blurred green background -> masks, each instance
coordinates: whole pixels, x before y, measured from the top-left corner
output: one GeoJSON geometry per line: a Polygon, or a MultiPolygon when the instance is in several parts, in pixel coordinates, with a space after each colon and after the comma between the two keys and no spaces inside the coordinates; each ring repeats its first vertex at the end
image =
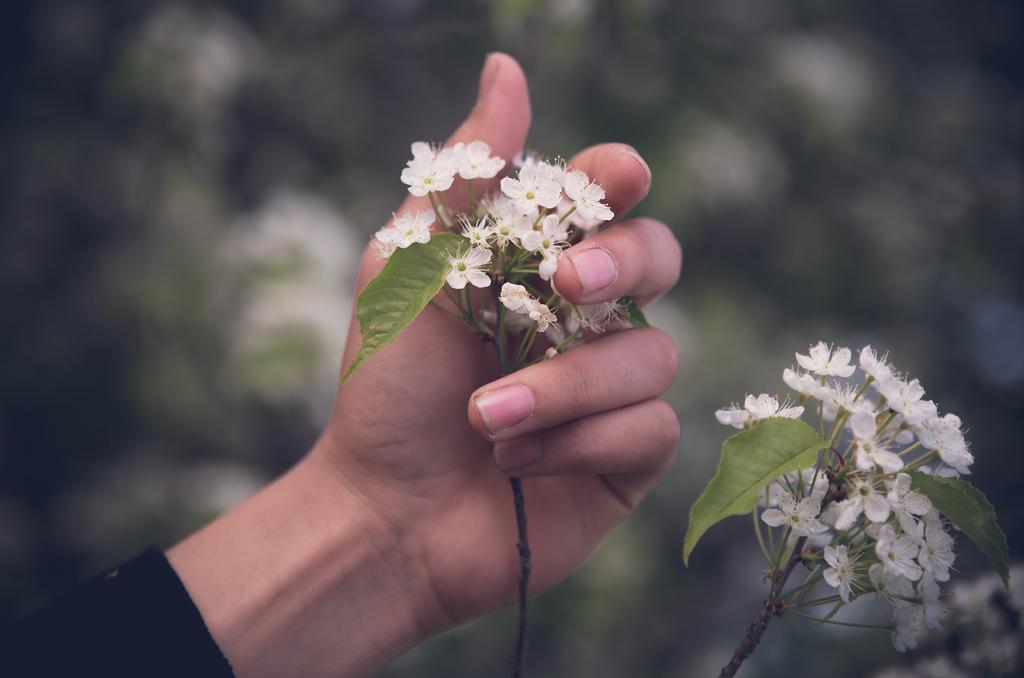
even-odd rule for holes
{"type": "MultiPolygon", "coordinates": [[[[682,356],[679,380],[670,395],[685,429],[679,459],[668,479],[573,579],[534,603],[530,676],[697,676],[714,674],[727,658],[764,594],[748,522],[737,518],[710,531],[686,570],[679,554],[689,506],[713,469],[725,431],[712,417],[713,409],[751,392],[782,392],[781,369],[816,339],[888,349],[897,365],[919,377],[942,409],[962,415],[977,458],[973,480],[995,503],[1015,555],[1024,532],[1019,427],[1024,411],[1024,160],[1024,3],[923,0],[905,2],[586,0],[425,3],[420,0],[192,2],[37,0],[3,9],[0,119],[0,615],[13,619],[149,543],[167,547],[289,466],[311,445],[329,409],[350,308],[356,253],[405,194],[398,178],[412,140],[442,140],[470,109],[484,53],[504,49],[521,60],[530,79],[535,122],[529,146],[564,155],[601,140],[628,141],[650,159],[655,184],[640,210],[674,226],[686,251],[683,281],[650,315],[674,336],[682,356]]],[[[772,626],[744,676],[859,676],[898,660],[884,633],[816,627],[791,618],[772,626]]],[[[513,637],[513,615],[506,610],[425,643],[385,672],[390,677],[502,675],[513,637]]],[[[963,577],[984,572],[981,557],[965,542],[958,565],[963,577]]]]}

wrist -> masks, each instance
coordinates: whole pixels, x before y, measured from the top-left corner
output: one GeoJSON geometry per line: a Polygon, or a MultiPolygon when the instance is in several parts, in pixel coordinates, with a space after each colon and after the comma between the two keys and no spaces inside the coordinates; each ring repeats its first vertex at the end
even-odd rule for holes
{"type": "Polygon", "coordinates": [[[314,451],[274,483],[170,550],[167,554],[237,675],[364,675],[375,671],[433,631],[429,591],[406,565],[394,533],[375,511],[314,451]]]}

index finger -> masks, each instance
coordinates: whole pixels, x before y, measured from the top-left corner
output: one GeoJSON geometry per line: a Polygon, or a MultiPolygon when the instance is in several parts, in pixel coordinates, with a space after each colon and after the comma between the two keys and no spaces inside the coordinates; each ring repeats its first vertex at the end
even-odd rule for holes
{"type": "Polygon", "coordinates": [[[671,289],[679,279],[682,260],[682,248],[672,231],[662,222],[646,218],[638,218],[617,224],[566,250],[560,259],[553,281],[560,295],[573,303],[588,304],[613,300],[626,295],[632,296],[642,305],[671,289]]]}

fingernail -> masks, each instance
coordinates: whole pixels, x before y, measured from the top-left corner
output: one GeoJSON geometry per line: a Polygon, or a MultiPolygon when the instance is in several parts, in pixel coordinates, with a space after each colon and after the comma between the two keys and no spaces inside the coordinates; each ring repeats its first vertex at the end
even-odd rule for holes
{"type": "Polygon", "coordinates": [[[524,421],[532,415],[534,407],[534,397],[532,391],[524,385],[518,384],[497,389],[480,395],[475,398],[475,404],[484,422],[492,434],[497,434],[524,421]]]}
{"type": "Polygon", "coordinates": [[[609,286],[617,279],[618,273],[617,266],[614,260],[607,250],[597,245],[586,250],[574,252],[571,251],[567,254],[578,276],[582,290],[580,300],[586,302],[595,294],[609,286]]]}
{"type": "Polygon", "coordinates": [[[526,437],[495,443],[494,448],[495,463],[503,472],[510,473],[518,471],[535,464],[541,460],[542,452],[538,443],[533,437],[526,437]]]}
{"type": "Polygon", "coordinates": [[[486,56],[481,75],[477,101],[478,103],[486,99],[497,78],[501,65],[496,53],[490,53],[486,56]]]}
{"type": "Polygon", "coordinates": [[[640,167],[646,176],[644,190],[645,195],[649,191],[652,180],[652,173],[650,167],[642,157],[635,150],[622,150],[620,153],[633,159],[640,167]]]}

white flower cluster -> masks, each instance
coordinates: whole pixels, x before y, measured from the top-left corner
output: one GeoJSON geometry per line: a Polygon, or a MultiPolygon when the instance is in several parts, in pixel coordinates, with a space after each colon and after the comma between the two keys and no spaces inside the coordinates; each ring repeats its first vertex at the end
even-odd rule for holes
{"type": "Polygon", "coordinates": [[[870,588],[893,605],[893,644],[900,651],[914,647],[925,627],[938,628],[947,611],[940,596],[940,583],[948,581],[955,558],[953,538],[929,499],[913,488],[909,469],[940,476],[967,474],[973,459],[963,435],[959,418],[950,413],[940,417],[936,403],[925,399],[921,383],[898,373],[868,345],[859,352],[859,366],[865,377],[857,383],[851,380],[856,370],[849,348],[832,348],[820,341],[805,354],[796,354],[797,367],[785,369],[782,380],[799,395],[799,404],[781,403],[771,395],[747,396],[742,407],[734,405],[715,412],[721,424],[744,429],[767,417],[799,418],[811,413],[828,444],[817,466],[783,476],[767,489],[761,501],[763,524],[785,530],[787,539],[803,537],[822,568],[824,582],[836,589],[842,605],[870,588]]]}
{"type": "MultiPolygon", "coordinates": [[[[437,224],[464,237],[464,245],[447,253],[451,269],[445,280],[450,287],[460,291],[468,285],[484,289],[500,276],[507,280],[510,274],[535,275],[548,282],[554,276],[562,251],[599,224],[615,217],[604,201],[606,191],[583,172],[559,162],[549,162],[533,156],[519,157],[515,174],[499,180],[500,191],[477,199],[473,194],[473,180],[496,178],[506,161],[492,155],[489,145],[479,140],[442,149],[420,141],[411,145],[412,156],[400,176],[413,196],[430,198],[432,209],[396,215],[390,224],[376,233],[374,245],[382,257],[389,257],[395,250],[430,241],[431,229],[437,224]],[[465,181],[470,206],[456,216],[448,206],[454,199],[445,200],[456,185],[456,177],[465,181]]],[[[560,307],[571,311],[566,331],[580,328],[598,332],[625,313],[621,305],[612,303],[573,307],[555,293],[546,305],[531,296],[506,296],[503,289],[501,298],[506,308],[528,321],[510,320],[512,329],[525,329],[532,322],[540,333],[555,327],[555,311],[560,307]]]]}
{"type": "Polygon", "coordinates": [[[984,676],[1018,676],[1024,665],[1024,565],[1018,564],[1010,569],[1010,585],[1008,591],[996,575],[988,575],[973,581],[958,583],[952,587],[950,615],[945,633],[929,633],[925,639],[927,646],[937,653],[922,659],[906,668],[892,668],[876,673],[872,678],[934,678],[939,675],[954,678],[972,678],[984,676]]]}

